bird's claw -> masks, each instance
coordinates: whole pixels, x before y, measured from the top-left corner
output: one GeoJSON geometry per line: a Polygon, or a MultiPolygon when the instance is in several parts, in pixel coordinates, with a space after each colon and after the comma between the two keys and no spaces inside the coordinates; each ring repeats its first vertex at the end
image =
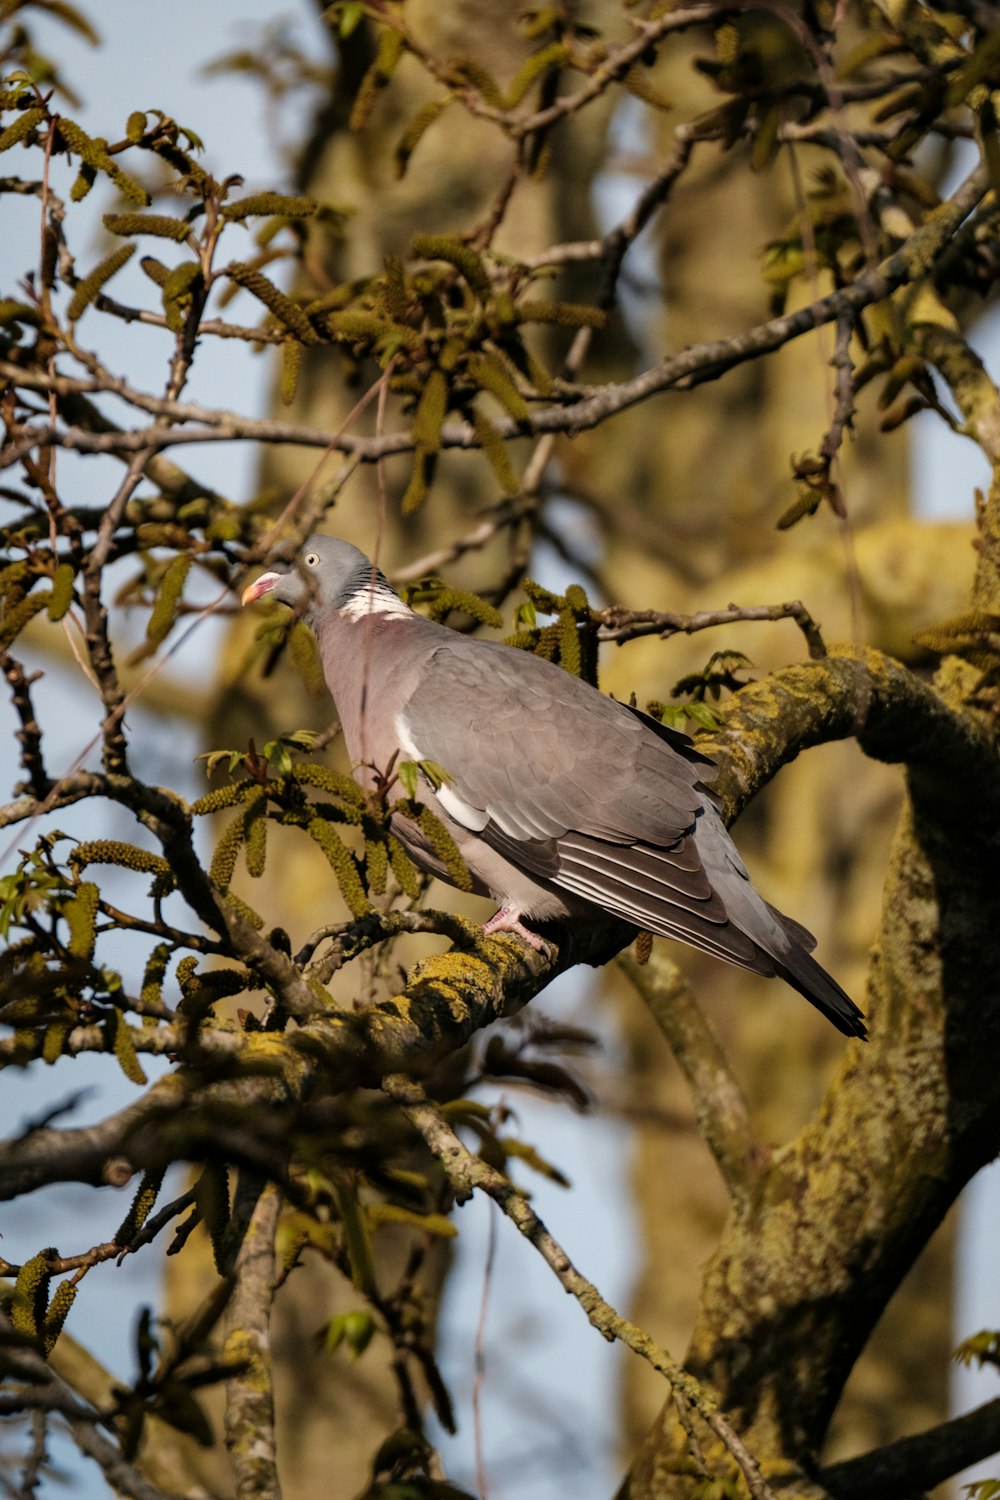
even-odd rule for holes
{"type": "Polygon", "coordinates": [[[516,907],[505,903],[482,927],[483,936],[489,936],[501,932],[514,934],[524,940],[531,948],[547,957],[551,956],[551,948],[540,935],[523,925],[520,919],[520,914],[516,907]]]}

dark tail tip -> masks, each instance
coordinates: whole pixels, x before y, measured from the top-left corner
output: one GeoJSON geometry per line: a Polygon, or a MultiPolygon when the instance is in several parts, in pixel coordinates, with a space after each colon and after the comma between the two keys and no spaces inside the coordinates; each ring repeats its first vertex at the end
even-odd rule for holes
{"type": "Polygon", "coordinates": [[[794,948],[775,964],[776,971],[785,981],[819,1009],[842,1034],[864,1040],[868,1035],[863,1013],[836,982],[808,952],[794,948]]]}

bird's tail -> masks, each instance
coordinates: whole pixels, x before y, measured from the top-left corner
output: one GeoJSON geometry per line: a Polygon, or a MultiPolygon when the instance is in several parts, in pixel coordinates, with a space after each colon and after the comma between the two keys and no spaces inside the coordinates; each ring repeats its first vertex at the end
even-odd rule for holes
{"type": "Polygon", "coordinates": [[[867,1038],[867,1033],[863,1013],[837,983],[807,951],[797,945],[793,934],[789,951],[774,960],[776,973],[821,1011],[839,1031],[848,1036],[867,1038]]]}

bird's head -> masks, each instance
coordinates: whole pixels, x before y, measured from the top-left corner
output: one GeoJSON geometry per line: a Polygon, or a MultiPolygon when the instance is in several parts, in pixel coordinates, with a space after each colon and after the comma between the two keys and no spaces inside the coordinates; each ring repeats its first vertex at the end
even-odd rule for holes
{"type": "Polygon", "coordinates": [[[338,610],[373,587],[389,589],[388,584],[360,549],[343,540],[315,534],[309,537],[301,553],[293,559],[279,560],[244,590],[241,600],[244,606],[266,596],[297,609],[307,620],[316,621],[332,610],[338,610]]]}

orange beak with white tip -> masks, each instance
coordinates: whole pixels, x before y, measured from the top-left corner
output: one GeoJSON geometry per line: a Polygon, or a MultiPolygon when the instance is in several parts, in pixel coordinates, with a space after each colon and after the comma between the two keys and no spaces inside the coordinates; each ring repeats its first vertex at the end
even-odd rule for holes
{"type": "Polygon", "coordinates": [[[244,607],[256,601],[274,589],[279,583],[284,575],[274,572],[265,572],[256,580],[247,586],[241,597],[241,602],[244,607]]]}

